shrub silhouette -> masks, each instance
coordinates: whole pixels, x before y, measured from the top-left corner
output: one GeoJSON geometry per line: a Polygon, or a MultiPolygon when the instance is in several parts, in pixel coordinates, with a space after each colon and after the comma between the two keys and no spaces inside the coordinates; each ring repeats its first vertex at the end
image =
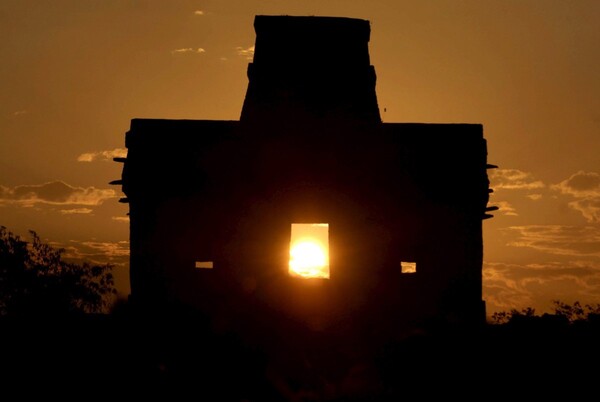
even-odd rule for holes
{"type": "Polygon", "coordinates": [[[0,315],[58,315],[102,312],[108,307],[110,295],[115,293],[111,264],[93,265],[86,262],[79,264],[67,262],[62,259],[63,249],[56,249],[42,242],[36,232],[30,231],[33,240],[30,244],[0,225],[0,315]]]}

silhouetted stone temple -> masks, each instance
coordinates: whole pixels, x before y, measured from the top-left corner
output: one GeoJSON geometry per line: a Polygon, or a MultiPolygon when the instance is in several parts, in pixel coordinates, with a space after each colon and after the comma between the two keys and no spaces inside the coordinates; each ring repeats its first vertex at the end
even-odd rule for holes
{"type": "Polygon", "coordinates": [[[130,209],[131,271],[131,300],[150,309],[167,303],[192,307],[211,317],[225,317],[232,322],[287,319],[312,330],[372,332],[390,334],[434,321],[466,326],[483,323],[486,308],[482,299],[482,219],[487,218],[489,189],[486,143],[480,124],[382,123],[375,93],[376,75],[369,57],[370,22],[358,19],[322,17],[256,16],[254,24],[256,34],[255,57],[248,67],[248,86],[240,121],[133,119],[126,135],[127,158],[117,158],[124,165],[121,183],[130,209]],[[328,229],[329,278],[307,278],[289,273],[292,224],[317,224],[328,229]]]}

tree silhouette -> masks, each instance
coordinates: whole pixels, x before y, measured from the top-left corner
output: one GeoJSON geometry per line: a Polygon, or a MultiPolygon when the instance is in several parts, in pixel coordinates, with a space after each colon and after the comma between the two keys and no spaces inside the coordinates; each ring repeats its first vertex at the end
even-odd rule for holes
{"type": "MultiPolygon", "coordinates": [[[[546,317],[552,316],[560,318],[569,323],[580,322],[585,322],[600,316],[600,304],[593,305],[589,304],[582,305],[579,301],[575,301],[572,305],[558,300],[553,300],[554,310],[553,316],[545,313],[541,318],[546,317]]],[[[541,317],[536,315],[535,309],[528,307],[519,311],[515,309],[508,311],[494,312],[491,318],[493,324],[504,324],[520,320],[534,320],[541,317]]]]}
{"type": "Polygon", "coordinates": [[[519,311],[515,309],[511,309],[510,311],[502,311],[493,313],[491,319],[494,324],[504,324],[509,322],[512,320],[519,318],[523,318],[528,317],[528,318],[535,317],[535,309],[531,308],[530,306],[519,311]]]}
{"type": "Polygon", "coordinates": [[[589,321],[592,317],[600,315],[600,304],[593,305],[589,304],[581,305],[580,301],[575,301],[572,306],[559,300],[553,300],[552,302],[554,305],[554,313],[559,316],[563,316],[567,318],[569,322],[584,321],[589,321]]]}
{"type": "Polygon", "coordinates": [[[93,265],[86,262],[79,264],[67,262],[62,259],[63,249],[56,249],[42,242],[36,232],[30,231],[33,240],[30,244],[0,225],[0,315],[58,315],[101,312],[108,307],[109,295],[115,293],[111,264],[93,265]]]}

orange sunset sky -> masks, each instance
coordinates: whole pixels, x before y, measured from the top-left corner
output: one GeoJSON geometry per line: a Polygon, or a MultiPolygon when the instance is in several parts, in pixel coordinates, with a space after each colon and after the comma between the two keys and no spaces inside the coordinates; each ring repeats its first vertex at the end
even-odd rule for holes
{"type": "MultiPolygon", "coordinates": [[[[532,306],[539,312],[551,311],[553,298],[569,302],[600,303],[600,23],[600,2],[596,0],[561,1],[555,0],[372,0],[237,0],[192,1],[108,0],[4,0],[0,2],[0,208],[0,225],[26,237],[30,228],[56,246],[66,248],[66,256],[116,264],[117,284],[122,295],[128,294],[128,206],[117,202],[121,189],[107,183],[120,177],[122,165],[111,161],[113,156],[124,156],[124,135],[132,118],[213,119],[238,119],[247,86],[246,67],[252,58],[254,41],[253,19],[256,14],[316,15],[353,17],[371,20],[370,54],[377,73],[378,100],[384,122],[482,123],[488,144],[488,161],[501,167],[489,173],[494,190],[490,203],[500,207],[493,219],[484,221],[484,293],[489,315],[495,311],[532,306]]],[[[155,191],[169,193],[168,183],[160,183],[155,191]]]]}

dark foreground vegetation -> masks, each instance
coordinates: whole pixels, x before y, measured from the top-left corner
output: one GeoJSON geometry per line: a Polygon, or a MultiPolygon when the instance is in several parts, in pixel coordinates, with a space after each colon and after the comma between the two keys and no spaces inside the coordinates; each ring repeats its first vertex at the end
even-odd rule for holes
{"type": "Polygon", "coordinates": [[[377,345],[350,343],[351,335],[346,339],[335,339],[308,331],[296,331],[293,338],[281,338],[276,330],[261,329],[262,337],[258,339],[245,337],[231,330],[226,323],[210,321],[191,311],[178,310],[150,316],[136,313],[126,304],[112,315],[87,315],[49,319],[3,317],[0,321],[1,361],[0,392],[6,397],[16,390],[24,398],[29,396],[90,397],[104,395],[146,397],[164,396],[170,400],[192,395],[196,400],[249,401],[397,401],[418,395],[420,399],[438,398],[441,393],[447,397],[495,398],[501,396],[544,397],[562,395],[578,400],[586,394],[598,392],[600,322],[596,319],[570,323],[555,316],[536,319],[518,319],[499,325],[488,325],[466,331],[451,328],[416,332],[404,338],[377,345]]]}
{"type": "Polygon", "coordinates": [[[555,314],[538,316],[530,309],[494,315],[495,323],[473,328],[463,328],[430,322],[400,336],[383,341],[367,333],[332,337],[326,333],[308,329],[285,317],[270,317],[261,322],[246,322],[243,330],[226,316],[204,316],[196,311],[178,305],[144,310],[129,302],[121,302],[108,314],[97,313],[105,297],[112,294],[108,268],[94,269],[88,265],[89,275],[74,274],[56,253],[41,244],[24,247],[4,230],[1,261],[3,310],[0,316],[0,400],[27,400],[35,397],[86,400],[103,397],[118,398],[219,401],[383,401],[452,399],[493,400],[504,398],[568,398],[572,400],[587,400],[597,394],[600,375],[600,316],[598,307],[555,302],[555,314]],[[13,249],[27,257],[28,263],[19,265],[29,276],[22,276],[7,261],[15,261],[13,249]],[[42,269],[44,276],[31,270],[45,261],[53,262],[54,270],[42,269]],[[10,275],[21,278],[24,288],[9,286],[10,275]],[[60,275],[61,269],[74,279],[67,281],[60,275]],[[46,253],[30,254],[36,248],[46,253]]]}

